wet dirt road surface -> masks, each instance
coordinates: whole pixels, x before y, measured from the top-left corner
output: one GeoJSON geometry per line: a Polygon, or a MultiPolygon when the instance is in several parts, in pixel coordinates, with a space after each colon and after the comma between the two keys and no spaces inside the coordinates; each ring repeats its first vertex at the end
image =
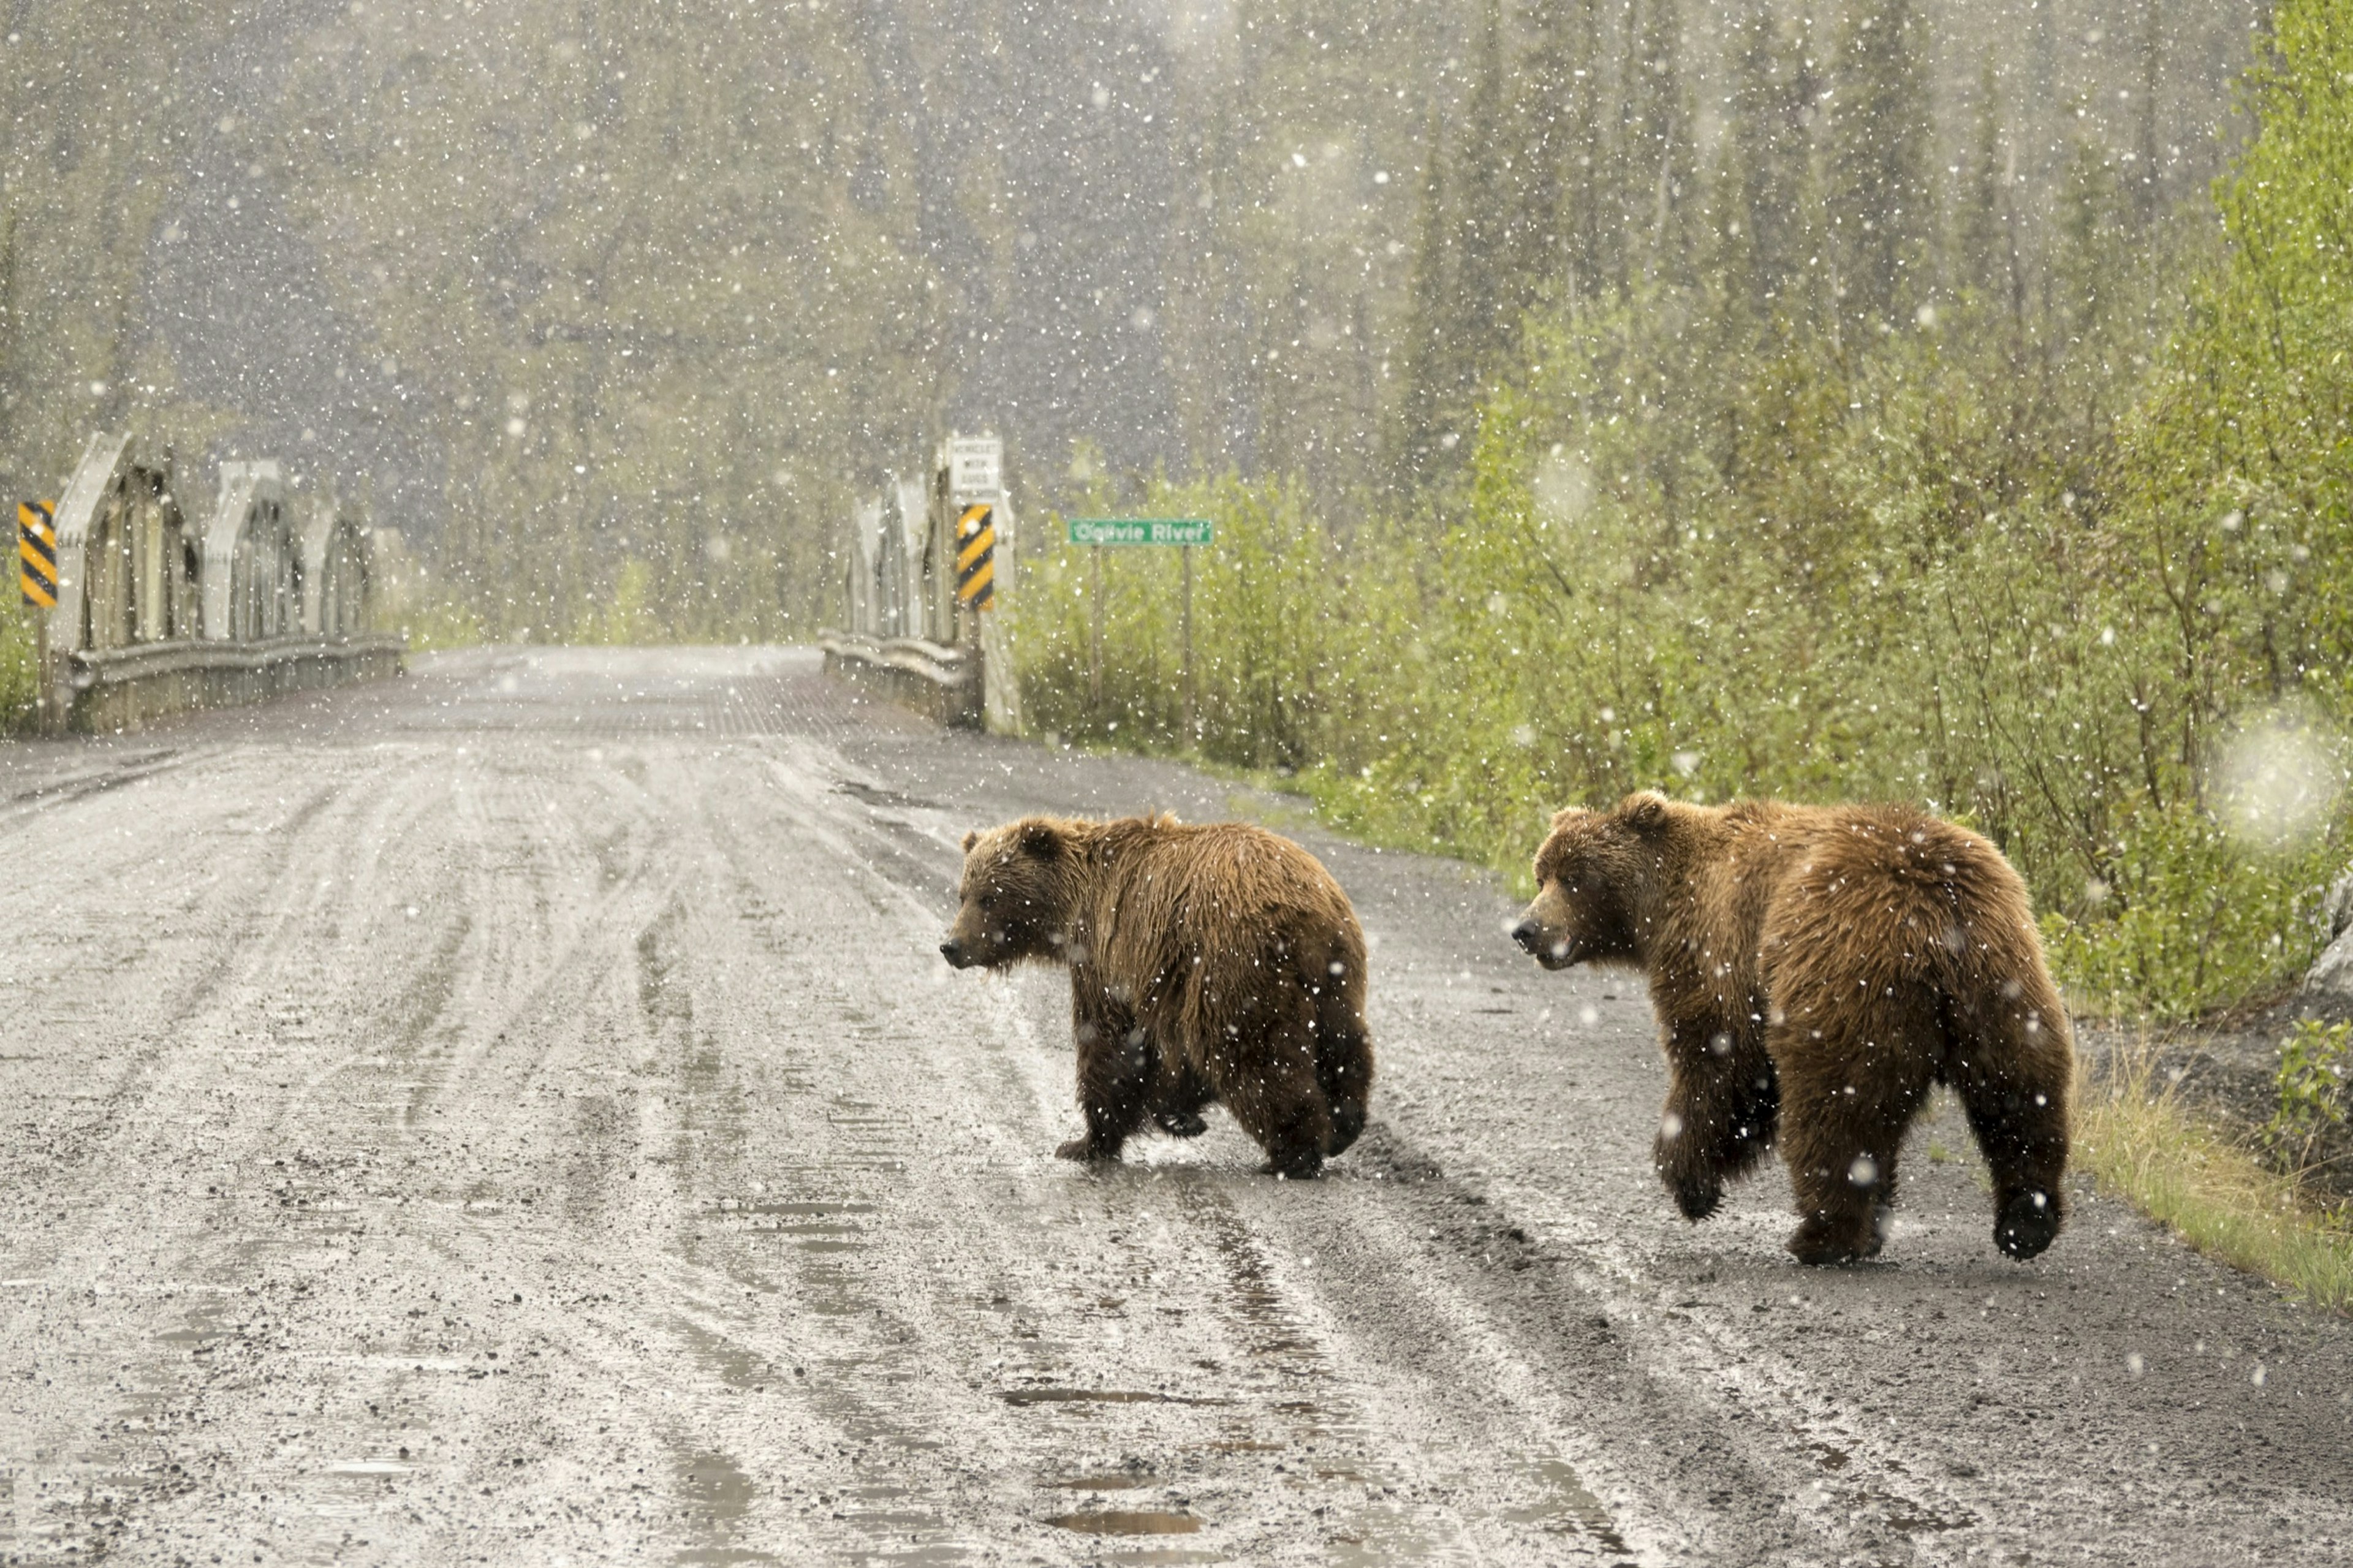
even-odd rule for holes
{"type": "Polygon", "coordinates": [[[2353,1549],[2353,1331],[2185,1251],[2119,1205],[2078,1191],[2072,1228],[2033,1265],[2000,1259],[1958,1111],[1946,1106],[1908,1148],[1901,1217],[1883,1263],[1810,1272],[1786,1258],[1787,1177],[1769,1170],[1700,1228],[1676,1220],[1646,1158],[1664,1081],[1639,981],[1537,973],[1501,935],[1509,903],[1487,878],[1325,837],[1291,804],[1174,766],[944,732],[849,698],[802,651],[501,651],[421,658],[403,680],[184,721],[128,740],[14,744],[0,753],[11,1003],[0,1026],[0,1558],[17,1563],[2343,1563],[2353,1549]],[[1373,943],[1374,1127],[1319,1183],[1276,1183],[1220,1111],[1198,1141],[1139,1140],[1123,1167],[1091,1172],[1050,1157],[1076,1125],[1064,979],[951,973],[936,955],[964,830],[1028,810],[1124,811],[1268,819],[1324,854],[1358,904],[1373,943]]]}

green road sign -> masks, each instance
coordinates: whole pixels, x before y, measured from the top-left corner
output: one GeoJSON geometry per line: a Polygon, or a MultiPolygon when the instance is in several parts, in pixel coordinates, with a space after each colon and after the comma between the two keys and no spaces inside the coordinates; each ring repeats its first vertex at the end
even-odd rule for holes
{"type": "Polygon", "coordinates": [[[1206,546],[1214,543],[1214,528],[1211,520],[1141,518],[1097,519],[1071,518],[1067,521],[1069,544],[1091,546],[1124,545],[1206,546]]]}

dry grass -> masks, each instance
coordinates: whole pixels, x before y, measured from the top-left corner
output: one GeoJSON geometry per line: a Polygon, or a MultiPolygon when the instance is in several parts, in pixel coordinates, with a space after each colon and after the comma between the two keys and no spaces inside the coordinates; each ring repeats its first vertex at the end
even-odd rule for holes
{"type": "Polygon", "coordinates": [[[2297,1186],[2187,1111],[2170,1083],[2159,1082],[2147,1050],[2118,1052],[2104,1079],[2081,1082],[2077,1095],[2075,1163],[2093,1175],[2099,1186],[2173,1229],[2196,1249],[2236,1268],[2265,1277],[2314,1305],[2335,1311],[2353,1310],[2353,1232],[2344,1215],[2317,1211],[2300,1197],[2297,1186]]]}

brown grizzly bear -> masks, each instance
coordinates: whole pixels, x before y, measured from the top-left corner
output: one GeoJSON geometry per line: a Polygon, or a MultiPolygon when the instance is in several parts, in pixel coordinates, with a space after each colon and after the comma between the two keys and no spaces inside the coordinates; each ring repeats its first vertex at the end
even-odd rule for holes
{"type": "Polygon", "coordinates": [[[1607,811],[1563,810],[1535,860],[1539,893],[1511,934],[1549,970],[1585,962],[1631,966],[1646,973],[1670,1069],[1670,1089],[1655,1148],[1656,1166],[1684,1215],[1696,1221],[1716,1209],[1725,1178],[1746,1171],[1776,1140],[1791,1171],[1801,1221],[1787,1246],[1804,1263],[1846,1262],[1879,1252],[1905,1130],[1936,1081],[1955,1089],[1994,1177],[1996,1245],[2021,1261],[2042,1252],[2061,1228],[2073,1058],[2069,1019],[2046,970],[2025,886],[1998,849],[1978,835],[1905,806],[1692,805],[1644,792],[1607,811]]]}
{"type": "Polygon", "coordinates": [[[1353,1142],[1363,1127],[1374,1064],[1364,1016],[1366,949],[1350,901],[1322,865],[1296,844],[1245,824],[1190,826],[1160,815],[1107,822],[1032,817],[965,837],[960,911],[940,951],[954,967],[1001,967],[1029,959],[1068,965],[1071,982],[1080,1100],[1088,1131],[1056,1152],[1066,1159],[1113,1160],[1147,1114],[1177,1136],[1200,1132],[1199,1109],[1221,1100],[1284,1177],[1309,1177],[1353,1142]]]}

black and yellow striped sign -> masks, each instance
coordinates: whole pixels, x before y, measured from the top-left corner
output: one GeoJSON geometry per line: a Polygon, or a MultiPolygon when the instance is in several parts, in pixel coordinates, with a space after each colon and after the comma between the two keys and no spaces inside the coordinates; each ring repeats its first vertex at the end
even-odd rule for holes
{"type": "Polygon", "coordinates": [[[987,608],[993,603],[994,587],[993,550],[995,540],[992,507],[985,503],[965,508],[957,523],[957,595],[959,602],[976,610],[987,608]]]}
{"type": "Polygon", "coordinates": [[[21,503],[18,509],[20,571],[20,591],[26,606],[47,609],[56,606],[57,570],[53,502],[35,501],[21,503]]]}

